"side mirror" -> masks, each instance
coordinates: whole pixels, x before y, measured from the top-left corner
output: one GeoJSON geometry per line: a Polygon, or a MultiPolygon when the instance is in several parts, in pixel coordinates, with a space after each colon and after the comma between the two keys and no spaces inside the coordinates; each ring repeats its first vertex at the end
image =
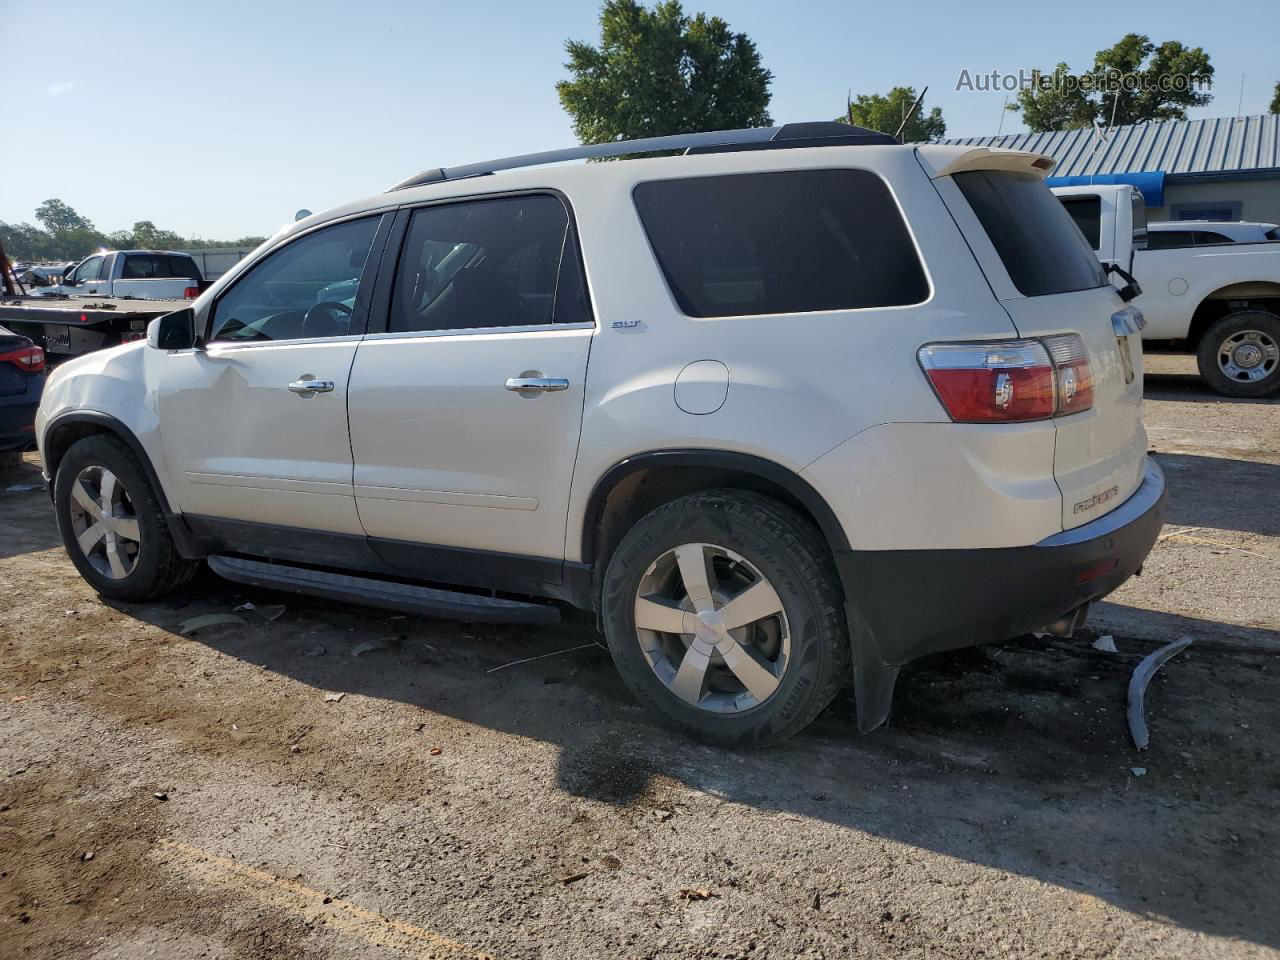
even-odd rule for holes
{"type": "Polygon", "coordinates": [[[1124,302],[1130,302],[1142,294],[1142,289],[1132,274],[1115,263],[1108,263],[1104,268],[1108,274],[1115,274],[1125,281],[1124,286],[1118,288],[1117,292],[1124,302]]]}
{"type": "Polygon", "coordinates": [[[194,310],[187,308],[160,317],[148,323],[146,340],[149,347],[165,350],[177,350],[192,349],[198,346],[195,330],[195,319],[194,310]]]}

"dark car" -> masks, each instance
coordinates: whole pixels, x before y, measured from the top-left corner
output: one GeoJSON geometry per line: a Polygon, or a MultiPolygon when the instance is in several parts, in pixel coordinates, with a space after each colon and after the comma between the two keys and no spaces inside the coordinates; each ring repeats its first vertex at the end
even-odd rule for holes
{"type": "Polygon", "coordinates": [[[0,326],[0,468],[15,466],[23,451],[34,446],[34,419],[45,381],[45,353],[29,339],[0,326]]]}

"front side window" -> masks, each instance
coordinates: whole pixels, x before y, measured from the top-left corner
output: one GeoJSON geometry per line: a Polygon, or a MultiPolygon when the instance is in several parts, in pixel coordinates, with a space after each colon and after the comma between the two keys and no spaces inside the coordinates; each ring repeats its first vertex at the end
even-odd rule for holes
{"type": "Polygon", "coordinates": [[[1106,277],[1095,254],[1062,205],[1038,175],[1008,171],[981,170],[954,174],[953,179],[966,199],[1001,259],[1015,287],[1025,296],[1030,297],[1096,288],[1105,285],[1106,277]]]}
{"type": "Polygon", "coordinates": [[[588,319],[568,213],[562,201],[551,195],[530,195],[444,204],[415,210],[408,227],[395,280],[388,329],[391,333],[537,325],[588,319]]]}
{"type": "Polygon", "coordinates": [[[74,283],[80,283],[99,280],[102,266],[105,258],[101,256],[96,256],[86,259],[74,272],[74,283]]]}
{"type": "Polygon", "coordinates": [[[923,302],[929,294],[928,281],[905,224],[884,181],[866,170],[840,169],[729,175],[645,182],[637,185],[632,194],[645,232],[674,299],[686,315],[697,317],[779,314],[906,305],[923,302]]]}
{"type": "Polygon", "coordinates": [[[250,268],[215,304],[210,340],[217,341],[264,341],[339,336],[351,333],[351,320],[363,270],[380,219],[375,216],[322,228],[294,240],[250,268]]]}

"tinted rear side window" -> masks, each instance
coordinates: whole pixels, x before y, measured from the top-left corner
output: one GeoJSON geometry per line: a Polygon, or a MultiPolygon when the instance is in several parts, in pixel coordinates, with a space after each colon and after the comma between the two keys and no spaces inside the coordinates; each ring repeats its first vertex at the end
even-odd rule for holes
{"type": "Polygon", "coordinates": [[[1154,250],[1193,246],[1192,231],[1170,231],[1158,230],[1148,232],[1148,249],[1154,250]]]}
{"type": "Polygon", "coordinates": [[[1100,246],[1101,220],[1101,202],[1099,197],[1082,196],[1080,197],[1065,197],[1061,199],[1062,204],[1085,237],[1092,249],[1098,250],[1100,246]]]}
{"type": "Polygon", "coordinates": [[[855,170],[815,170],[746,174],[645,182],[634,187],[634,198],[642,224],[673,296],[684,314],[697,317],[778,314],[905,305],[923,302],[930,293],[924,271],[901,215],[883,181],[871,172],[855,170]]]}
{"type": "Polygon", "coordinates": [[[1026,296],[1039,296],[1100,287],[1105,283],[1105,275],[1096,257],[1079,230],[1073,228],[1070,215],[1037,175],[1002,171],[973,171],[956,174],[953,178],[981,223],[1017,289],[1026,296]]]}

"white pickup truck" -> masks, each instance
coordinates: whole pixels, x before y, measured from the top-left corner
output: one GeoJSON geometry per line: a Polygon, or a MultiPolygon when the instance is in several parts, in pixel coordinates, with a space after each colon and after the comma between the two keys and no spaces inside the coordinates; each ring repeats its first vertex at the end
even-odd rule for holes
{"type": "Polygon", "coordinates": [[[127,250],[96,253],[83,260],[65,275],[62,283],[35,291],[39,296],[62,295],[164,300],[195,299],[207,286],[192,256],[184,253],[153,250],[127,250]]]}
{"type": "Polygon", "coordinates": [[[1143,290],[1134,303],[1146,318],[1143,340],[1171,342],[1196,353],[1200,373],[1212,390],[1232,397],[1263,397],[1280,389],[1280,243],[1274,241],[1201,244],[1148,248],[1146,214],[1141,192],[1129,185],[1094,185],[1053,188],[1104,265],[1117,265],[1131,272],[1143,290]]]}

